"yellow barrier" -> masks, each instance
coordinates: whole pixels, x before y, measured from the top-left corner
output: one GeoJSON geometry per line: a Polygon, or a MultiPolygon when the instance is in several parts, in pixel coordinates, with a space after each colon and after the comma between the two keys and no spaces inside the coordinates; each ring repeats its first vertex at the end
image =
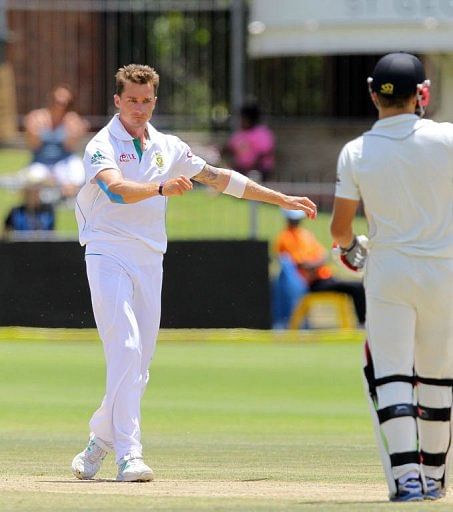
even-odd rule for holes
{"type": "Polygon", "coordinates": [[[306,321],[310,319],[310,315],[317,306],[330,306],[334,308],[339,327],[342,329],[352,329],[356,327],[356,321],[352,302],[349,296],[345,294],[337,292],[314,292],[304,296],[295,307],[290,319],[289,324],[289,329],[298,329],[306,321]]]}

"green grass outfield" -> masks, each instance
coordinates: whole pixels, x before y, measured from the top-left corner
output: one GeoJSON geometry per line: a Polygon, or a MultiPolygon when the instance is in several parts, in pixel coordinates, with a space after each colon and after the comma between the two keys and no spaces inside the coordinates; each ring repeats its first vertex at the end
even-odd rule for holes
{"type": "Polygon", "coordinates": [[[151,382],[143,401],[143,437],[146,459],[154,468],[156,481],[144,484],[113,482],[117,470],[110,456],[96,481],[81,482],[73,478],[69,470],[72,457],[86,444],[88,419],[102,398],[104,383],[104,365],[101,345],[94,331],[0,328],[0,450],[2,457],[0,468],[0,511],[13,511],[244,511],[319,510],[324,511],[425,510],[450,511],[453,502],[449,496],[444,503],[399,505],[389,504],[361,383],[361,331],[260,332],[243,330],[197,331],[162,331],[152,371],[151,382]]]}

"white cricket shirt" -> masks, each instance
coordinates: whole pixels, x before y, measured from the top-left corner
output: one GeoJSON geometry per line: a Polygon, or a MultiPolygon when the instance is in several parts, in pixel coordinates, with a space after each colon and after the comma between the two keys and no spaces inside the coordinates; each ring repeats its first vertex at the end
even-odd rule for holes
{"type": "Polygon", "coordinates": [[[92,242],[139,240],[154,250],[162,253],[166,252],[167,242],[165,226],[165,219],[167,199],[159,195],[133,204],[113,203],[95,180],[96,174],[105,169],[118,169],[125,179],[142,183],[149,182],[158,183],[182,175],[191,178],[202,170],[206,162],[192,153],[188,145],[175,136],[160,133],[148,123],[147,128],[149,139],[145,141],[145,147],[142,152],[136,149],[133,138],[126,130],[116,114],[108,124],[93,137],[87,145],[83,161],[86,175],[86,182],[77,196],[76,205],[76,215],[79,231],[79,239],[82,246],[92,242]]]}
{"type": "Polygon", "coordinates": [[[379,120],[373,125],[372,129],[344,146],[338,159],[336,197],[357,200],[362,198],[369,223],[370,247],[394,247],[407,254],[438,257],[453,257],[453,124],[424,120],[413,114],[404,114],[379,120]]]}

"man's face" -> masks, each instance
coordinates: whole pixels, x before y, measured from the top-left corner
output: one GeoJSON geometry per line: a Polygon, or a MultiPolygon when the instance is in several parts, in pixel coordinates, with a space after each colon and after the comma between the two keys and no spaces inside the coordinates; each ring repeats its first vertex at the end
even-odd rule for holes
{"type": "Polygon", "coordinates": [[[73,100],[72,94],[69,90],[64,87],[59,87],[53,91],[51,102],[51,106],[54,110],[58,110],[67,111],[73,100]]]}
{"type": "Polygon", "coordinates": [[[121,96],[116,94],[114,97],[115,105],[119,110],[121,120],[132,128],[139,128],[145,125],[152,116],[156,101],[155,93],[153,84],[149,83],[145,84],[138,84],[131,82],[126,82],[121,96]]]}
{"type": "Polygon", "coordinates": [[[38,186],[27,186],[24,190],[24,201],[27,207],[30,208],[35,208],[40,205],[41,201],[40,196],[40,187],[38,186]]]}

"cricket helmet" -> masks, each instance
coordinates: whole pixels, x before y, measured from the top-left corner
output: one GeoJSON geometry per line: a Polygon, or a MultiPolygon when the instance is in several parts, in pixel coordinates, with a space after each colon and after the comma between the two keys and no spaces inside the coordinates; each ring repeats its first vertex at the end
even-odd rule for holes
{"type": "Polygon", "coordinates": [[[368,84],[370,92],[375,92],[385,97],[392,98],[403,97],[413,94],[417,94],[418,105],[422,116],[425,108],[429,103],[429,95],[430,81],[426,79],[424,67],[420,60],[415,56],[411,54],[402,52],[388,54],[381,58],[377,63],[372,74],[368,79],[368,84]]]}

